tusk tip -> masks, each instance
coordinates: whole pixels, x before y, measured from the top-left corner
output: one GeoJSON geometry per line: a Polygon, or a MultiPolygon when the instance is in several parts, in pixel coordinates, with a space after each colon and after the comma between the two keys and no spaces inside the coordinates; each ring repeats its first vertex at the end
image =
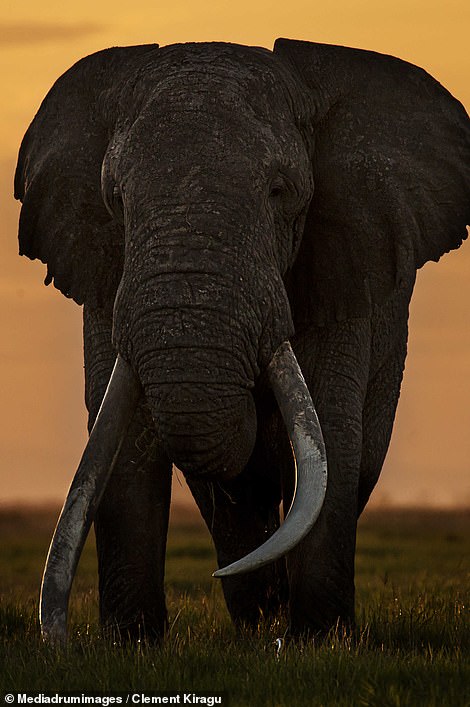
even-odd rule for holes
{"type": "Polygon", "coordinates": [[[224,567],[218,569],[212,573],[212,577],[219,579],[237,574],[243,571],[239,569],[239,561],[236,561],[224,567]]]}

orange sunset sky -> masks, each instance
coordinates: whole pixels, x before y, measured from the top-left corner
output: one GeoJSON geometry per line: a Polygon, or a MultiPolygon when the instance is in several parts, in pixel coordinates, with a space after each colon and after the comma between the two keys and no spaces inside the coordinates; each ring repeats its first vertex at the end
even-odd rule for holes
{"type": "MultiPolygon", "coordinates": [[[[174,0],[137,0],[125,3],[118,0],[21,0],[5,0],[0,7],[0,73],[2,104],[0,111],[0,172],[1,238],[0,321],[1,325],[0,370],[0,503],[58,501],[64,497],[83,448],[86,426],[83,392],[81,310],[54,290],[43,286],[44,266],[17,256],[16,230],[19,207],[12,198],[14,166],[19,143],[42,98],[57,77],[82,56],[108,46],[157,42],[162,45],[174,42],[220,40],[271,47],[278,36],[359,47],[392,54],[424,67],[470,109],[470,3],[466,0],[288,0],[190,1],[174,0]]],[[[467,241],[462,248],[420,272],[411,309],[409,354],[394,433],[387,461],[372,502],[401,504],[470,505],[470,316],[470,245],[467,241]]],[[[180,499],[184,491],[176,480],[175,493],[180,499]]]]}

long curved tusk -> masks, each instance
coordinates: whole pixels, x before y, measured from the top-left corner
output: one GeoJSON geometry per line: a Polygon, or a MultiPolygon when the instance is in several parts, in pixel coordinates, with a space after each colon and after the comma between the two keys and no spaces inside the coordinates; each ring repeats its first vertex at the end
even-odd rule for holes
{"type": "Polygon", "coordinates": [[[125,433],[137,405],[141,392],[140,384],[127,363],[118,356],[97,417],[59,518],[49,550],[42,582],[39,614],[43,639],[60,645],[66,640],[68,604],[71,587],[80,556],[94,516],[120,450],[125,433]]]}
{"type": "Polygon", "coordinates": [[[327,478],[327,467],[325,447],[319,421],[312,401],[301,371],[289,342],[285,341],[279,346],[270,363],[268,370],[269,379],[285,422],[293,450],[296,473],[294,497],[291,506],[283,524],[270,538],[259,547],[241,559],[213,573],[213,576],[219,578],[254,570],[278,559],[294,548],[311,529],[319,516],[326,492],[327,478]]]}

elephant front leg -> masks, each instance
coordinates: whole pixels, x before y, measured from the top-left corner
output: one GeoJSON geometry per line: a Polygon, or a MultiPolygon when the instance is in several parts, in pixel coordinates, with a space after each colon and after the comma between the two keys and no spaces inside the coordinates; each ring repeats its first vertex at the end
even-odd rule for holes
{"type": "MultiPolygon", "coordinates": [[[[313,529],[287,557],[289,584],[289,600],[290,632],[293,636],[308,635],[325,635],[332,629],[349,630],[354,624],[355,585],[354,580],[354,565],[356,538],[358,466],[347,468],[329,455],[329,480],[327,492],[321,514],[313,529]]],[[[324,432],[326,447],[331,446],[332,437],[324,432]]]]}
{"type": "Polygon", "coordinates": [[[328,474],[327,492],[321,513],[314,527],[305,538],[288,556],[290,630],[293,635],[325,635],[329,630],[337,628],[348,631],[354,624],[355,583],[354,578],[358,491],[362,445],[362,413],[367,386],[370,356],[370,326],[368,320],[357,320],[341,323],[332,329],[309,332],[309,337],[293,346],[307,381],[321,423],[327,452],[328,474]]]}
{"type": "MultiPolygon", "coordinates": [[[[100,607],[100,621],[105,630],[118,637],[136,639],[145,637],[151,640],[158,640],[166,630],[167,618],[164,591],[164,567],[171,489],[171,463],[153,445],[154,429],[150,414],[142,400],[129,428],[114,469],[96,515],[95,528],[98,557],[100,607]]],[[[86,398],[91,428],[97,413],[114,363],[115,353],[111,345],[111,321],[101,312],[84,310],[84,322],[86,398]]]]}
{"type": "MultiPolygon", "coordinates": [[[[238,478],[229,482],[216,482],[200,481],[188,479],[188,484],[214,541],[219,567],[224,567],[255,549],[265,541],[279,526],[279,490],[270,497],[270,488],[253,478],[247,469],[238,478]]],[[[283,559],[252,572],[222,579],[222,583],[224,595],[228,610],[236,626],[247,626],[255,631],[261,618],[273,618],[287,603],[287,579],[285,561],[283,559]]]]}
{"type": "Polygon", "coordinates": [[[164,570],[171,488],[171,465],[165,457],[155,458],[150,451],[139,449],[139,436],[142,432],[142,425],[137,422],[131,427],[106,490],[99,507],[95,521],[99,576],[100,620],[106,631],[116,632],[121,638],[157,640],[163,635],[167,626],[167,614],[164,591],[164,570]]]}

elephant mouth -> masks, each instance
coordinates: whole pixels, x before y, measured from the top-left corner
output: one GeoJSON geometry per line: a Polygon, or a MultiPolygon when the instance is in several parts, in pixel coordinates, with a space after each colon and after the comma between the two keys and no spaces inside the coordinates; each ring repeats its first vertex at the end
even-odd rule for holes
{"type": "MultiPolygon", "coordinates": [[[[54,643],[64,643],[66,639],[69,594],[81,552],[100,501],[116,461],[130,421],[136,409],[142,390],[139,381],[123,358],[118,356],[106,393],[83,455],[64,504],[49,550],[42,582],[40,602],[40,619],[43,638],[54,643]]],[[[299,366],[288,341],[279,346],[268,367],[268,379],[275,395],[290,438],[294,456],[296,473],[294,498],[285,520],[281,527],[257,549],[227,567],[217,570],[213,576],[223,577],[253,570],[276,560],[294,548],[312,528],[320,513],[326,492],[327,469],[325,446],[317,415],[299,366]]]]}

